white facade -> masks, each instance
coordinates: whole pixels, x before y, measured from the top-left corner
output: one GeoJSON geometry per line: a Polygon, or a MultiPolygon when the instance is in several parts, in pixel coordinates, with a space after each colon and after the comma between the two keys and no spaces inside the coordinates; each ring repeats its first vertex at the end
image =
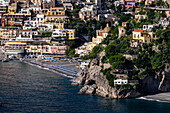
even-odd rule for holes
{"type": "Polygon", "coordinates": [[[85,44],[75,49],[75,53],[80,55],[80,57],[85,55],[89,54],[92,50],[87,49],[90,47],[88,46],[92,44],[92,42],[87,42],[89,43],[83,43],[85,44]]]}
{"type": "Polygon", "coordinates": [[[54,29],[52,35],[52,37],[66,37],[66,31],[65,31],[61,29],[54,29]]]}
{"type": "Polygon", "coordinates": [[[0,0],[0,3],[4,5],[9,6],[10,0],[0,0]]]}
{"type": "Polygon", "coordinates": [[[66,11],[67,10],[73,10],[73,5],[70,3],[63,3],[63,5],[66,11]]]}
{"type": "Polygon", "coordinates": [[[42,32],[47,31],[48,31],[48,32],[53,30],[53,24],[51,24],[39,23],[38,26],[38,31],[44,31],[42,32]]]}
{"type": "Polygon", "coordinates": [[[37,14],[35,20],[36,18],[36,22],[37,20],[39,24],[45,23],[44,22],[44,14],[37,14]]]}
{"type": "Polygon", "coordinates": [[[117,79],[115,80],[114,81],[114,85],[118,85],[127,84],[128,82],[128,80],[117,79]]]}
{"type": "Polygon", "coordinates": [[[27,8],[22,8],[20,12],[22,14],[27,15],[31,15],[31,13],[29,9],[27,8]]]}
{"type": "Polygon", "coordinates": [[[90,60],[86,60],[86,61],[81,62],[80,67],[79,65],[80,69],[83,69],[89,65],[90,60]]]}
{"type": "Polygon", "coordinates": [[[34,20],[29,20],[31,21],[24,21],[24,25],[23,28],[24,30],[29,29],[33,29],[38,27],[38,21],[34,20]]]}
{"type": "Polygon", "coordinates": [[[34,12],[40,12],[41,11],[41,7],[30,7],[29,10],[32,10],[34,12]]]}
{"type": "Polygon", "coordinates": [[[18,40],[22,41],[20,40],[27,41],[33,40],[32,37],[33,39],[33,35],[38,35],[38,32],[37,31],[27,30],[20,30],[19,33],[19,37],[17,37],[17,41],[18,40]]]}
{"type": "Polygon", "coordinates": [[[170,23],[168,18],[161,18],[159,22],[159,24],[163,26],[164,28],[165,30],[166,28],[170,23]]]}
{"type": "Polygon", "coordinates": [[[68,32],[75,32],[75,29],[54,29],[52,35],[52,37],[66,37],[68,32]]]}
{"type": "Polygon", "coordinates": [[[143,25],[143,30],[151,30],[153,27],[153,25],[143,25]]]}

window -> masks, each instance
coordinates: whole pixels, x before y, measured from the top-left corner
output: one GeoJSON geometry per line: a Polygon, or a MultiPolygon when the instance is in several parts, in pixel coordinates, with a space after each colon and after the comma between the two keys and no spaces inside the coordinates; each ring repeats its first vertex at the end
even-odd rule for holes
{"type": "Polygon", "coordinates": [[[135,39],[136,38],[136,34],[134,34],[135,39]]]}

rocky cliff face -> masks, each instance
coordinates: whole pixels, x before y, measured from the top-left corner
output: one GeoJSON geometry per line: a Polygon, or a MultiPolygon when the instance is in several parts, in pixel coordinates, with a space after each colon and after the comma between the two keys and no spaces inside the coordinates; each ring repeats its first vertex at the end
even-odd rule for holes
{"type": "Polygon", "coordinates": [[[169,64],[165,64],[165,69],[161,71],[156,73],[156,75],[153,75],[145,76],[144,79],[141,80],[141,87],[142,85],[141,89],[142,89],[141,91],[147,94],[148,92],[149,94],[152,93],[166,92],[170,92],[170,68],[169,64]]]}
{"type": "Polygon", "coordinates": [[[76,83],[72,83],[72,85],[85,85],[80,89],[79,93],[84,94],[93,94],[98,95],[103,97],[118,98],[132,98],[140,96],[141,94],[133,90],[121,89],[117,90],[117,89],[110,86],[109,87],[109,83],[105,76],[104,76],[102,72],[100,72],[101,68],[101,65],[104,65],[104,68],[108,68],[111,66],[108,64],[102,64],[101,62],[101,58],[105,55],[103,51],[98,57],[98,58],[92,60],[89,67],[84,70],[83,70],[78,73],[80,76],[74,80],[78,82],[76,83]]]}
{"type": "Polygon", "coordinates": [[[77,78],[75,78],[75,81],[78,81],[71,84],[74,85],[80,85],[84,86],[80,89],[79,93],[84,94],[91,94],[98,95],[103,97],[118,98],[133,98],[141,96],[144,94],[146,94],[164,92],[170,91],[170,66],[168,65],[167,64],[165,70],[162,71],[153,76],[149,75],[146,76],[140,81],[139,82],[141,86],[141,91],[139,92],[134,91],[136,90],[128,90],[124,88],[117,89],[110,86],[109,83],[109,82],[100,70],[101,70],[101,65],[105,66],[102,68],[106,69],[110,67],[112,65],[105,63],[103,64],[101,61],[102,57],[106,54],[103,52],[101,52],[97,58],[92,60],[90,64],[86,69],[81,71],[77,74],[81,75],[77,78]]]}

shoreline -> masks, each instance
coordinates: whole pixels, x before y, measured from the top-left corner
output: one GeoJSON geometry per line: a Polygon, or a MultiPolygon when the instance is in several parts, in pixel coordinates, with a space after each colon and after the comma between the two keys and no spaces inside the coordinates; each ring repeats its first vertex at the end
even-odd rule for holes
{"type": "MultiPolygon", "coordinates": [[[[32,65],[42,69],[48,70],[59,74],[70,78],[76,78],[77,76],[77,74],[74,74],[60,69],[56,68],[55,69],[56,65],[49,64],[47,63],[43,63],[35,61],[35,62],[32,60],[21,60],[21,62],[26,63],[30,65],[32,65]]],[[[72,70],[74,70],[73,68],[72,70]]]]}
{"type": "MultiPolygon", "coordinates": [[[[47,63],[35,62],[32,60],[21,60],[21,62],[26,63],[30,65],[35,66],[42,69],[54,72],[55,73],[57,73],[61,75],[62,76],[69,77],[67,78],[72,78],[72,84],[74,81],[74,83],[78,82],[73,80],[78,77],[77,73],[76,76],[72,74],[62,70],[51,67],[52,65],[47,63]]],[[[166,92],[164,93],[160,93],[152,95],[150,95],[142,96],[138,98],[134,98],[134,99],[138,99],[150,101],[161,102],[170,103],[170,92],[166,92]]]]}
{"type": "Polygon", "coordinates": [[[140,99],[144,100],[151,101],[161,102],[170,103],[170,92],[166,92],[164,93],[160,93],[152,95],[148,95],[141,97],[135,99],[140,99]]]}

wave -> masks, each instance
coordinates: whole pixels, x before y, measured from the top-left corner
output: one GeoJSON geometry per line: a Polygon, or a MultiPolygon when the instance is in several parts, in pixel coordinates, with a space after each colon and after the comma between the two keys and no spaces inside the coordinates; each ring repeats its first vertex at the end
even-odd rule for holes
{"type": "Polygon", "coordinates": [[[69,81],[76,83],[79,81],[75,81],[74,78],[69,81]]]}
{"type": "Polygon", "coordinates": [[[140,97],[136,99],[141,99],[150,101],[154,101],[154,99],[149,99],[145,97],[140,97]]]}
{"type": "Polygon", "coordinates": [[[135,99],[140,99],[150,101],[163,102],[170,103],[170,101],[162,100],[157,99],[153,99],[151,96],[150,98],[144,97],[140,97],[135,99]]]}

